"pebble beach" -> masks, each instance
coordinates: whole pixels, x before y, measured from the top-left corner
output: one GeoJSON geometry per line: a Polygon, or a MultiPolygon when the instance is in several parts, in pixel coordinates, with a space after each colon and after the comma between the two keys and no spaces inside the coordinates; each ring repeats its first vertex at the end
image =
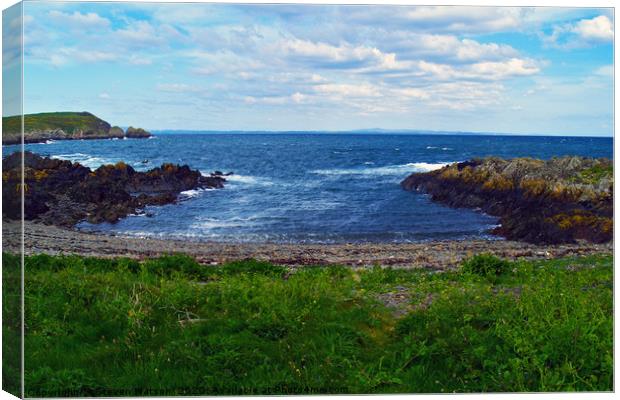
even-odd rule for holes
{"type": "MultiPolygon", "coordinates": [[[[211,242],[199,242],[132,237],[89,233],[26,221],[24,225],[25,254],[72,254],[102,257],[128,257],[140,259],[174,253],[188,254],[204,265],[216,265],[227,262],[252,258],[292,267],[326,265],[342,265],[359,268],[371,267],[377,265],[399,268],[421,268],[435,270],[449,270],[457,267],[463,259],[478,253],[487,252],[512,260],[521,258],[532,259],[547,259],[571,256],[607,253],[613,252],[613,243],[597,244],[582,242],[558,245],[537,245],[505,240],[461,240],[374,244],[370,243],[332,244],[229,243],[211,242]]],[[[6,251],[16,252],[20,247],[20,223],[4,221],[3,226],[3,246],[6,251]]]]}

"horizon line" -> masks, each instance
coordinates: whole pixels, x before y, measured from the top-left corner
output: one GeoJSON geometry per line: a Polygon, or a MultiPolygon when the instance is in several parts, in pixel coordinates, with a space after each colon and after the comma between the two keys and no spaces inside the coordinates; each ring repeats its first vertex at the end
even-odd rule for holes
{"type": "Polygon", "coordinates": [[[538,133],[522,133],[500,132],[460,131],[440,130],[408,129],[361,128],[363,129],[337,130],[255,130],[233,129],[226,130],[208,129],[148,129],[151,133],[155,133],[202,134],[225,134],[229,133],[248,134],[257,134],[261,133],[274,134],[301,134],[305,133],[326,134],[348,134],[352,133],[363,134],[374,134],[433,135],[449,135],[490,136],[511,136],[556,137],[602,138],[614,138],[616,134],[606,135],[564,134],[538,133]]]}

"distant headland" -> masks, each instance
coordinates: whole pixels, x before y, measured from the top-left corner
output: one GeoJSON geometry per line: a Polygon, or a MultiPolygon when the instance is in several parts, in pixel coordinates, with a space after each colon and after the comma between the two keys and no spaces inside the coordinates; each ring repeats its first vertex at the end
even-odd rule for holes
{"type": "MultiPolygon", "coordinates": [[[[88,112],[53,112],[49,113],[24,114],[24,143],[38,143],[50,140],[75,140],[121,138],[150,138],[151,133],[141,128],[128,127],[126,131],[117,126],[112,126],[107,122],[88,112]]],[[[21,116],[2,117],[2,145],[21,144],[21,116]]]]}

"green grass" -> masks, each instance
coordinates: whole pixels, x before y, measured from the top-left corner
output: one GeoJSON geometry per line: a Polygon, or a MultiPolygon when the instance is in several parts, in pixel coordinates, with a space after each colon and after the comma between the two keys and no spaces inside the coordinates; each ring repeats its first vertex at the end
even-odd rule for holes
{"type": "MultiPolygon", "coordinates": [[[[97,126],[101,120],[95,116],[87,112],[53,112],[51,113],[28,114],[24,115],[24,128],[25,132],[30,132],[34,130],[61,129],[68,133],[72,133],[74,129],[81,129],[85,131],[97,126]]],[[[8,134],[21,133],[21,116],[11,116],[9,117],[3,117],[3,131],[8,134]]]]}
{"type": "Polygon", "coordinates": [[[22,375],[21,366],[22,329],[21,320],[21,291],[22,283],[21,278],[20,257],[16,256],[5,254],[3,258],[2,269],[2,390],[10,393],[17,397],[21,397],[21,379],[22,375]]]}
{"type": "Polygon", "coordinates": [[[611,255],[532,262],[510,262],[497,274],[480,274],[463,271],[442,273],[378,268],[356,271],[342,267],[306,267],[295,272],[263,262],[245,261],[218,267],[202,266],[184,256],[171,256],[145,261],[37,255],[26,258],[26,310],[25,369],[26,396],[183,395],[342,393],[380,393],[546,391],[609,391],[613,389],[613,322],[612,299],[613,263],[611,255]],[[386,298],[395,298],[400,295],[400,314],[384,304],[386,298]]]}

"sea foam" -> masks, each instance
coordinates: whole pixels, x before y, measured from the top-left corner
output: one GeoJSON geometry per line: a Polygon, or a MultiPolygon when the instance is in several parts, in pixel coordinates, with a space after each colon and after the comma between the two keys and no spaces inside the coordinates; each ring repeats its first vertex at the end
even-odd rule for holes
{"type": "Polygon", "coordinates": [[[341,169],[322,169],[310,171],[311,173],[321,175],[400,175],[415,172],[426,172],[439,169],[452,163],[431,163],[420,162],[416,163],[410,163],[399,165],[392,165],[380,167],[341,169]]]}
{"type": "MultiPolygon", "coordinates": [[[[224,177],[227,182],[238,183],[249,186],[252,185],[266,186],[270,186],[274,185],[274,182],[267,178],[254,176],[234,174],[230,175],[224,177]]],[[[200,171],[203,176],[208,177],[212,175],[204,171],[200,171]]]]}
{"type": "Polygon", "coordinates": [[[97,157],[82,153],[72,153],[68,154],[64,154],[54,155],[50,157],[54,159],[67,160],[79,163],[84,166],[94,169],[106,164],[113,164],[117,161],[114,160],[100,157],[97,157]]]}

